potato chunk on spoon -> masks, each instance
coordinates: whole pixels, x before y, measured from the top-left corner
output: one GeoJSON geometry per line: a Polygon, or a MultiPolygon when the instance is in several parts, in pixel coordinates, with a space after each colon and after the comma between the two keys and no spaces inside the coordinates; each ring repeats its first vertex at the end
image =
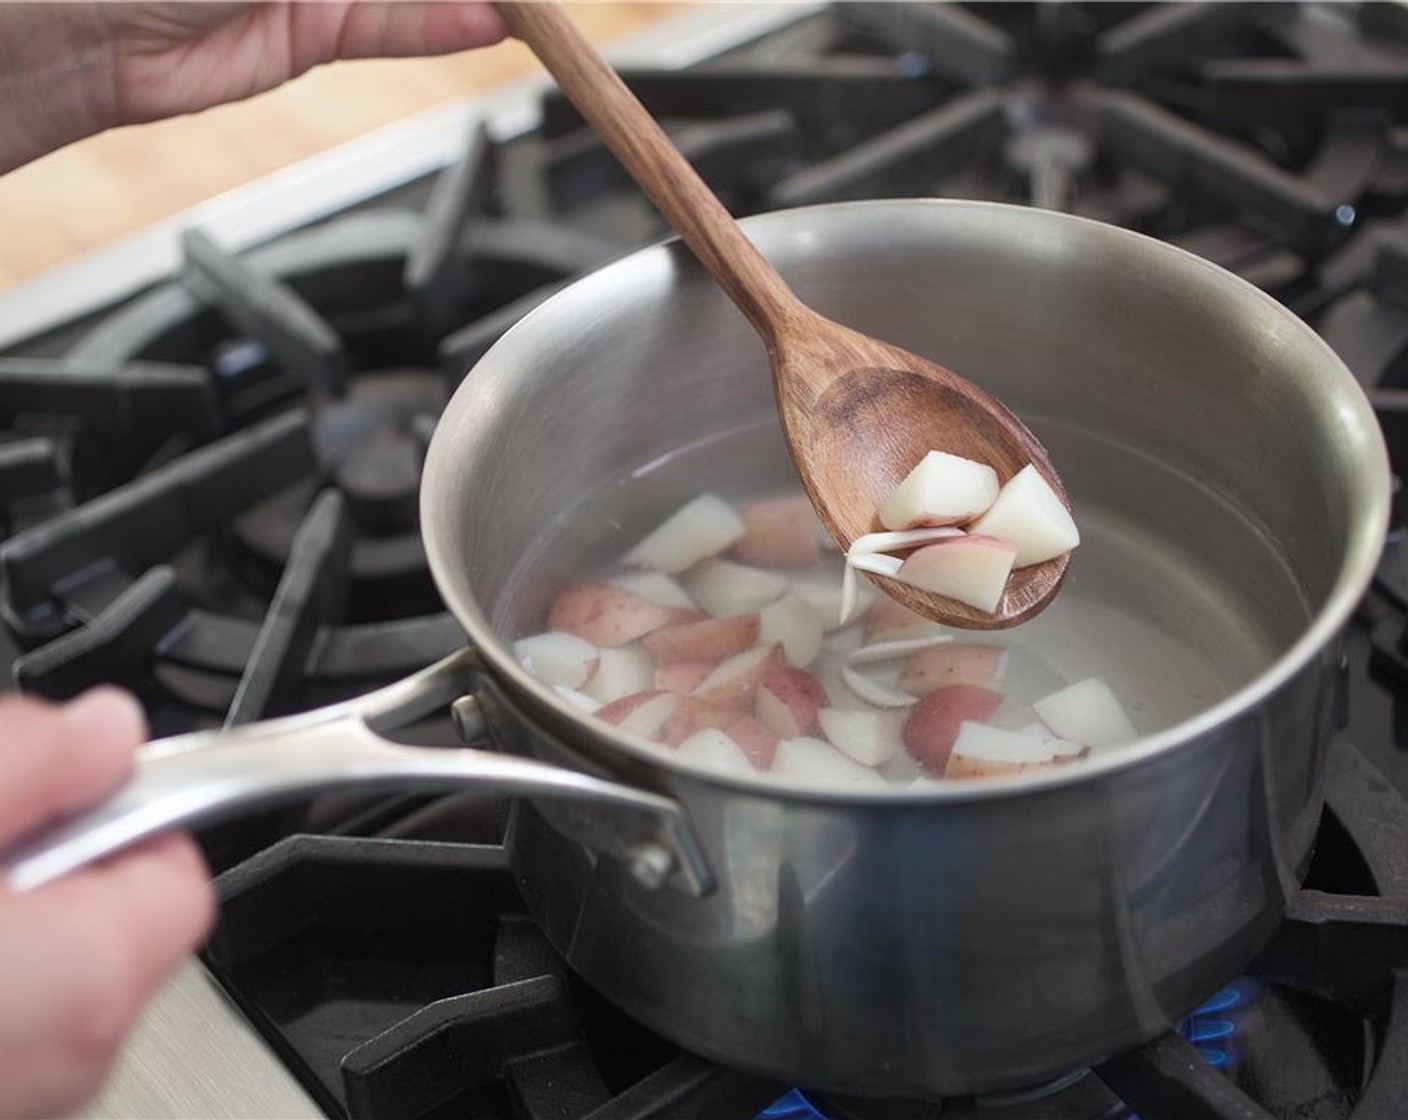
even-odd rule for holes
{"type": "MultiPolygon", "coordinates": [[[[1030,431],[997,400],[945,367],[827,319],[803,304],[760,253],[620,78],[581,35],[557,3],[501,3],[496,6],[514,35],[530,47],[708,272],[747,317],[767,346],[783,433],[804,488],[828,531],[845,549],[855,539],[880,527],[876,513],[917,462],[934,449],[989,465],[1002,483],[1030,464],[1044,476],[1064,504],[1070,505],[1047,453],[1030,431]]],[[[975,629],[1007,628],[1039,612],[1056,592],[1070,561],[1065,553],[1013,572],[993,610],[988,611],[881,576],[871,576],[887,594],[916,613],[952,626],[975,629]]]]}

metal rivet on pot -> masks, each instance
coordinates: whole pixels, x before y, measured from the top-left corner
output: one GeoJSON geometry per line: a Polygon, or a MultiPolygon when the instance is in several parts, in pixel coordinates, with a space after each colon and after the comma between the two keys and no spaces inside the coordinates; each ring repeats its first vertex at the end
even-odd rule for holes
{"type": "Polygon", "coordinates": [[[648,841],[633,846],[627,853],[627,863],[631,875],[639,885],[649,890],[657,890],[662,887],[675,867],[675,858],[670,850],[658,842],[648,841]]]}
{"type": "Polygon", "coordinates": [[[463,742],[472,743],[484,738],[486,731],[484,716],[478,700],[475,696],[463,696],[451,703],[451,716],[457,733],[463,742]]]}

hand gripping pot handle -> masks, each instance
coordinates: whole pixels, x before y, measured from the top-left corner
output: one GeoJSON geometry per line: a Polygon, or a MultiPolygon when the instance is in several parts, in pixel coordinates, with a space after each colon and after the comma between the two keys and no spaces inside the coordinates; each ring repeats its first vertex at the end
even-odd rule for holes
{"type": "Polygon", "coordinates": [[[626,863],[636,881],[652,889],[667,884],[689,895],[701,895],[711,887],[708,869],[676,803],[660,795],[528,759],[476,749],[408,746],[391,741],[382,734],[451,703],[463,739],[471,742],[486,733],[468,678],[474,655],[464,650],[405,680],[343,704],[222,732],[195,733],[150,743],[139,754],[134,777],[108,800],[38,833],[0,857],[5,882],[13,891],[29,890],[173,827],[211,821],[246,808],[328,791],[467,788],[566,800],[570,810],[557,816],[573,838],[626,863]]]}

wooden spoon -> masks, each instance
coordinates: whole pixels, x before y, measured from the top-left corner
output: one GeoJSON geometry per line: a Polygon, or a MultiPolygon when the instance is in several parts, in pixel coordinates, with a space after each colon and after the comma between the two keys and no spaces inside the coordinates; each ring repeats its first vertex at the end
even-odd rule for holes
{"type": "MultiPolygon", "coordinates": [[[[1031,462],[1070,506],[1042,444],[1010,411],[981,389],[939,365],[827,319],[803,304],[760,253],[648,112],[577,29],[557,2],[498,3],[496,7],[513,33],[531,49],[709,273],[751,322],[767,346],[783,432],[805,490],[829,532],[845,548],[857,537],[879,528],[876,510],[929,449],[937,449],[992,465],[1003,482],[1031,462]]],[[[995,614],[879,576],[871,577],[887,594],[918,614],[958,628],[995,629],[1011,626],[1041,611],[1056,591],[1070,562],[1068,554],[1013,572],[995,614]]]]}

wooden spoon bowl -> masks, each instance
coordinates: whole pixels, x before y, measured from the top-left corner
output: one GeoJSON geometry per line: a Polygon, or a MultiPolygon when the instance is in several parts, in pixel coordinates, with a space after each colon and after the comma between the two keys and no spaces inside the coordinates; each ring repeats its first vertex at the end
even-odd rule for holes
{"type": "MultiPolygon", "coordinates": [[[[1041,443],[999,401],[946,368],[809,312],[814,320],[781,336],[773,362],[783,429],[804,487],[831,535],[844,547],[859,536],[882,529],[875,512],[915,464],[931,449],[990,464],[1004,482],[1031,462],[1070,505],[1041,443]]],[[[1001,629],[1038,614],[1056,591],[1067,571],[1071,553],[1064,553],[1050,561],[1013,571],[998,609],[992,613],[877,575],[869,576],[887,595],[919,614],[965,629],[1001,629]]]]}
{"type": "MultiPolygon", "coordinates": [[[[767,346],[780,417],[789,450],[809,498],[828,530],[845,549],[856,537],[880,528],[875,514],[894,488],[931,449],[990,464],[1003,483],[1030,462],[1070,507],[1062,485],[1042,445],[1012,413],[983,390],[941,366],[821,316],[801,302],[756,248],[642,105],[554,2],[497,4],[510,30],[533,50],[571,100],[724,291],[746,315],[767,346]]],[[[889,578],[871,577],[887,594],[915,612],[948,625],[970,629],[999,629],[1024,621],[1042,609],[1059,587],[1069,563],[1069,554],[1013,572],[996,610],[992,614],[889,578]]]]}

